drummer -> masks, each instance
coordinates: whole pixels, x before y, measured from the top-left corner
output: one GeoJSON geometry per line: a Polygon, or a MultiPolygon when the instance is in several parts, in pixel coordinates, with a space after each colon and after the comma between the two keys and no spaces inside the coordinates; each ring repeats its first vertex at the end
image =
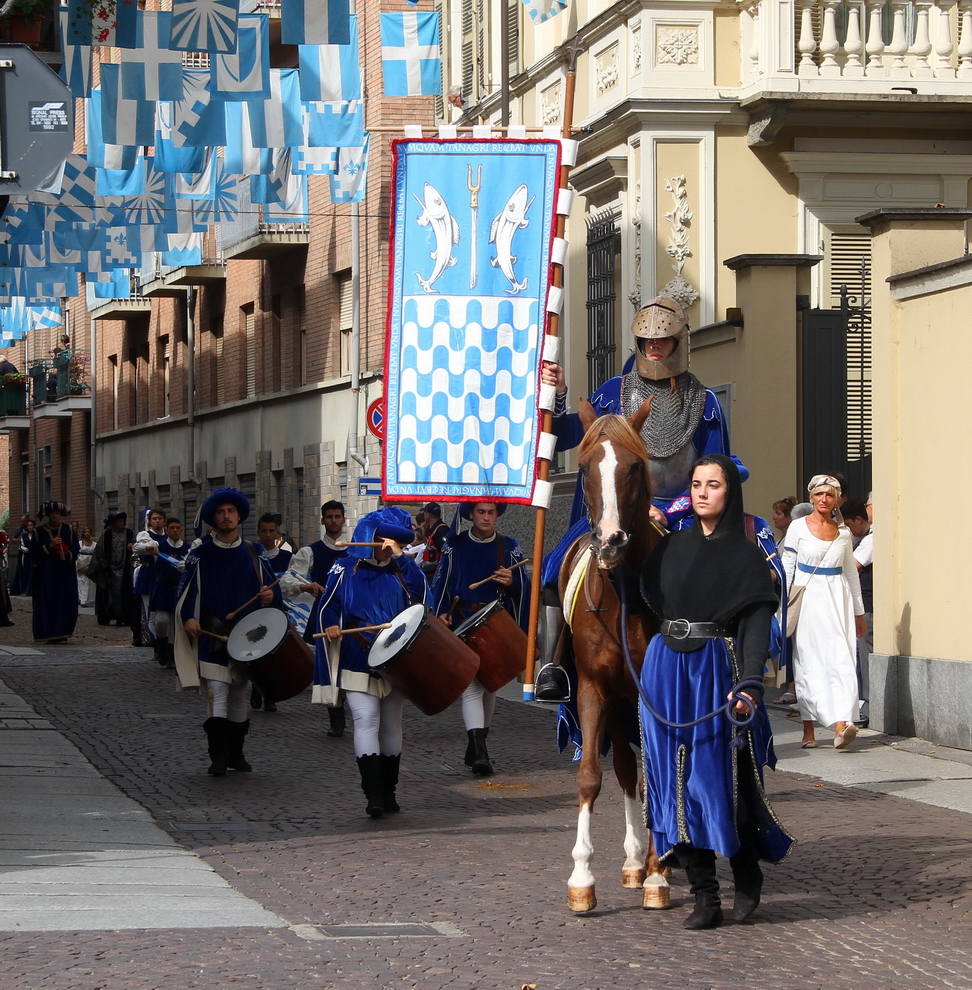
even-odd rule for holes
{"type": "Polygon", "coordinates": [[[355,528],[347,556],[335,562],[327,578],[317,614],[318,626],[326,635],[316,640],[315,693],[321,688],[336,687],[345,690],[354,725],[354,746],[363,790],[367,800],[366,812],[373,818],[400,811],[396,798],[402,744],[403,695],[368,665],[368,653],[376,633],[341,633],[351,627],[388,623],[412,604],[425,603],[428,583],[415,561],[402,553],[402,548],[413,540],[410,517],[404,510],[387,506],[363,517],[355,528]],[[327,643],[340,640],[339,654],[327,649],[327,643]]]}
{"type": "MultiPolygon", "coordinates": [[[[517,541],[496,531],[496,522],[506,509],[505,503],[478,502],[460,504],[459,516],[472,522],[472,529],[447,538],[432,585],[431,598],[433,611],[454,627],[493,601],[500,599],[522,628],[526,629],[529,612],[529,579],[523,567],[515,567],[524,560],[517,541]],[[471,591],[469,586],[485,578],[491,579],[471,591]]],[[[468,740],[464,760],[475,775],[484,776],[494,773],[485,744],[496,703],[495,693],[488,692],[477,677],[462,695],[462,712],[468,740]]]]}
{"type": "Polygon", "coordinates": [[[250,514],[250,502],[239,490],[228,488],[214,490],[199,510],[202,521],[214,529],[211,537],[189,551],[178,593],[175,656],[177,672],[182,689],[197,688],[203,683],[210,697],[210,715],[203,727],[207,735],[211,762],[208,774],[222,777],[228,768],[248,773],[251,769],[243,754],[244,739],[248,731],[246,673],[229,658],[224,640],[206,634],[207,630],[226,637],[231,626],[227,616],[236,611],[235,620],[261,607],[281,603],[281,594],[272,570],[267,554],[259,544],[242,540],[238,529],[250,514]]]}

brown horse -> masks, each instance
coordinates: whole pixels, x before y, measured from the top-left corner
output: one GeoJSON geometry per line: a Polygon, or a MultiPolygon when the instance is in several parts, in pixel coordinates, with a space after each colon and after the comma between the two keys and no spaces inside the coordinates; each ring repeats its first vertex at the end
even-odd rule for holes
{"type": "MultiPolygon", "coordinates": [[[[593,807],[602,785],[600,754],[605,735],[611,740],[615,773],[623,791],[626,824],[622,886],[643,888],[644,908],[669,907],[669,889],[644,822],[637,759],[629,743],[622,703],[624,698],[637,705],[637,689],[624,660],[619,599],[608,573],[620,564],[639,576],[643,562],[662,536],[650,521],[651,495],[647,454],[639,433],[650,411],[649,399],[630,420],[612,414],[597,418],[592,406],[582,398],[579,415],[586,432],[580,445],[578,461],[592,530],[590,537],[582,537],[570,548],[560,571],[559,588],[569,622],[577,673],[577,703],[584,746],[577,776],[579,812],[576,844],[572,854],[576,866],[568,882],[568,906],[579,913],[596,907],[594,878],[590,868],[592,856],[591,825],[593,807]],[[584,555],[591,556],[585,577],[570,579],[584,555]],[[572,602],[566,598],[570,584],[572,602]]],[[[653,614],[627,617],[630,654],[639,670],[649,640],[660,626],[653,614]]]]}

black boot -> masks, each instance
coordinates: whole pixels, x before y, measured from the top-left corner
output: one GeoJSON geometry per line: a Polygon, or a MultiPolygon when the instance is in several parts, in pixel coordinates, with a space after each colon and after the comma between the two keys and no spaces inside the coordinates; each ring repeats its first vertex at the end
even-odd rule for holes
{"type": "Polygon", "coordinates": [[[384,788],[382,775],[381,758],[377,753],[357,758],[361,781],[362,789],[367,799],[366,811],[369,816],[375,819],[382,817],[385,811],[384,798],[384,788]]]}
{"type": "Polygon", "coordinates": [[[262,709],[264,703],[264,699],[262,694],[258,687],[251,682],[250,707],[256,710],[262,709]]]}
{"type": "Polygon", "coordinates": [[[264,699],[263,710],[266,712],[277,712],[277,706],[274,700],[264,695],[264,699]]]}
{"type": "Polygon", "coordinates": [[[328,737],[337,738],[342,737],[346,727],[346,715],[343,703],[335,706],[328,706],[327,710],[330,724],[330,728],[326,734],[328,737]]]}
{"type": "MultiPolygon", "coordinates": [[[[472,767],[475,757],[476,751],[472,735],[467,731],[468,740],[466,750],[464,756],[464,764],[468,767],[472,767]]],[[[483,730],[487,738],[489,730],[488,727],[483,730]]]]}
{"type": "Polygon", "coordinates": [[[245,736],[249,733],[250,721],[240,722],[228,722],[228,757],[227,761],[229,768],[239,772],[251,772],[252,768],[245,758],[243,751],[245,736]]]}
{"type": "Polygon", "coordinates": [[[724,920],[719,893],[719,885],[715,867],[715,855],[713,851],[678,844],[675,851],[678,858],[686,872],[695,900],[694,910],[683,922],[683,928],[695,930],[708,929],[719,926],[724,920]]]}
{"type": "Polygon", "coordinates": [[[211,761],[208,771],[209,775],[218,776],[224,776],[228,767],[229,751],[229,720],[221,717],[211,717],[204,722],[203,727],[207,735],[208,743],[208,750],[211,761]]]}
{"type": "Polygon", "coordinates": [[[735,889],[732,913],[733,919],[740,922],[746,920],[755,910],[760,902],[763,879],[763,874],[759,864],[759,854],[752,828],[737,826],[741,844],[738,852],[730,858],[730,865],[733,873],[735,889]]]}
{"type": "Polygon", "coordinates": [[[164,648],[165,668],[171,670],[175,668],[174,643],[167,640],[164,643],[164,648]]]}
{"type": "Polygon", "coordinates": [[[396,798],[396,789],[399,779],[400,754],[392,756],[382,754],[380,757],[383,786],[383,800],[385,813],[397,813],[401,810],[396,798]]]}
{"type": "Polygon", "coordinates": [[[548,664],[541,668],[537,676],[535,686],[535,700],[539,702],[554,703],[567,703],[570,699],[570,683],[568,675],[562,667],[548,664]]]}
{"type": "Polygon", "coordinates": [[[489,729],[481,728],[467,730],[470,745],[473,749],[471,768],[474,775],[481,776],[491,775],[494,771],[487,752],[486,739],[489,729]]]}
{"type": "Polygon", "coordinates": [[[164,641],[158,639],[152,640],[153,657],[160,666],[165,666],[164,645],[164,641]]]}

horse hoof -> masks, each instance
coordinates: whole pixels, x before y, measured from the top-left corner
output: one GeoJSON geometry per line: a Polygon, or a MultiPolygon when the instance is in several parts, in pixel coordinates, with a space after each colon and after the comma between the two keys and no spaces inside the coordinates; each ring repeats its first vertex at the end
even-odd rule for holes
{"type": "Polygon", "coordinates": [[[596,907],[597,902],[594,886],[584,888],[568,886],[568,906],[570,910],[578,913],[590,911],[596,907]]]}
{"type": "Polygon", "coordinates": [[[643,909],[649,910],[666,909],[670,907],[670,888],[661,874],[654,874],[645,881],[643,888],[643,909]]]}
{"type": "Polygon", "coordinates": [[[622,875],[622,887],[627,888],[641,888],[647,876],[647,871],[643,868],[624,868],[622,875]]]}

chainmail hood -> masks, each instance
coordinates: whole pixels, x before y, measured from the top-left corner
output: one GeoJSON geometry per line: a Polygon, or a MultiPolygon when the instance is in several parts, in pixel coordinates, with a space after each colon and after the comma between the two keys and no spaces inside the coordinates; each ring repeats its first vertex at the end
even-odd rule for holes
{"type": "Polygon", "coordinates": [[[672,379],[654,380],[642,378],[634,371],[622,376],[621,393],[623,416],[630,418],[649,397],[653,399],[650,413],[641,430],[641,435],[650,458],[666,458],[680,451],[692,440],[703,414],[705,399],[705,388],[691,372],[685,371],[672,379]]]}

